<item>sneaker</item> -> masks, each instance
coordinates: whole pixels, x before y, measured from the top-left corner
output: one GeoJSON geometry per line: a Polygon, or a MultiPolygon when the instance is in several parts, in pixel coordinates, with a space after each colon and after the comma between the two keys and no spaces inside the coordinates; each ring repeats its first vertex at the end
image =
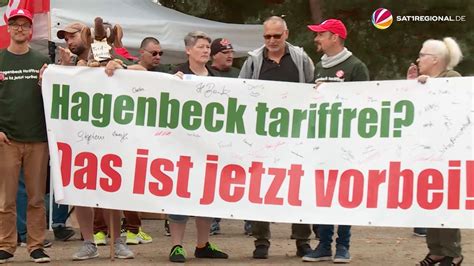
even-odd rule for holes
{"type": "Polygon", "coordinates": [[[60,225],[54,228],[53,229],[55,240],[64,241],[66,241],[75,235],[75,231],[70,227],[68,227],[60,225]]]}
{"type": "Polygon", "coordinates": [[[253,252],[253,258],[258,259],[268,259],[268,254],[269,246],[265,245],[260,245],[256,246],[254,251],[253,252]]]}
{"type": "Polygon", "coordinates": [[[252,236],[252,225],[250,221],[245,221],[244,226],[244,233],[245,235],[252,236]]]}
{"type": "Polygon", "coordinates": [[[164,222],[165,231],[164,235],[167,236],[171,236],[169,226],[169,221],[166,219],[164,222]]]}
{"type": "Polygon", "coordinates": [[[0,250],[0,264],[3,264],[9,262],[13,260],[14,255],[6,251],[2,250],[0,250]]]}
{"type": "Polygon", "coordinates": [[[194,254],[195,258],[204,258],[223,259],[228,259],[228,254],[225,253],[218,249],[215,245],[208,242],[207,242],[205,246],[206,247],[200,248],[196,247],[194,254]]]}
{"type": "Polygon", "coordinates": [[[107,236],[104,232],[100,231],[94,234],[94,243],[98,246],[103,246],[107,244],[107,236]]]}
{"type": "Polygon", "coordinates": [[[73,260],[76,261],[85,260],[95,258],[99,256],[96,245],[93,243],[89,241],[84,241],[78,252],[76,252],[73,256],[73,260]]]}
{"type": "Polygon", "coordinates": [[[52,246],[54,244],[50,241],[45,239],[43,242],[43,246],[44,248],[48,248],[52,246]]]}
{"type": "Polygon", "coordinates": [[[415,236],[422,237],[426,237],[427,231],[427,229],[425,228],[414,228],[413,233],[415,236]]]}
{"type": "Polygon", "coordinates": [[[115,245],[115,257],[121,259],[132,259],[134,258],[134,254],[127,246],[123,241],[121,238],[117,239],[114,245],[115,245]]]}
{"type": "Polygon", "coordinates": [[[184,248],[180,245],[177,245],[173,246],[169,255],[169,260],[172,262],[184,263],[186,260],[186,256],[184,248]]]}
{"type": "Polygon", "coordinates": [[[215,235],[220,234],[220,226],[219,222],[214,219],[211,225],[210,231],[210,235],[215,235]]]}
{"type": "Polygon", "coordinates": [[[349,251],[350,250],[346,247],[341,245],[337,245],[336,248],[336,252],[333,261],[335,263],[348,263],[351,261],[351,257],[349,251]]]}
{"type": "Polygon", "coordinates": [[[151,243],[153,239],[152,238],[152,237],[143,231],[142,230],[140,226],[139,230],[140,231],[136,234],[128,230],[127,229],[126,236],[126,244],[130,244],[134,245],[139,244],[144,244],[151,243]]]}
{"type": "MultiPolygon", "coordinates": [[[[50,248],[53,244],[52,242],[48,240],[44,240],[43,243],[43,248],[50,248]]],[[[20,241],[19,243],[18,241],[18,246],[23,247],[27,247],[27,243],[22,241],[20,241]]]]}
{"type": "Polygon", "coordinates": [[[30,253],[30,259],[36,263],[43,263],[50,262],[51,260],[49,256],[45,253],[43,249],[39,248],[34,250],[30,253]]]}
{"type": "Polygon", "coordinates": [[[302,257],[309,254],[313,251],[310,246],[309,244],[302,244],[304,245],[297,246],[297,249],[296,256],[301,257],[302,257]]]}
{"type": "Polygon", "coordinates": [[[332,258],[332,251],[330,246],[324,246],[320,244],[319,243],[315,250],[304,256],[302,258],[303,261],[313,262],[324,261],[330,261],[332,258]]]}

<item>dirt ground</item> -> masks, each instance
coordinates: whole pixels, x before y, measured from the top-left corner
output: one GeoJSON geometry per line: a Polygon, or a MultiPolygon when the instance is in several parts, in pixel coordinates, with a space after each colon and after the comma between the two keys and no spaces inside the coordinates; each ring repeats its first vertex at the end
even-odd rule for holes
{"type": "MultiPolygon", "coordinates": [[[[227,260],[194,259],[193,255],[195,242],[195,232],[194,219],[188,222],[187,234],[183,245],[187,251],[187,264],[218,265],[224,264],[231,265],[266,265],[270,264],[283,265],[296,265],[304,263],[295,254],[296,250],[294,241],[289,239],[290,233],[290,224],[271,224],[272,236],[269,260],[256,260],[251,258],[253,247],[253,238],[243,234],[243,222],[234,220],[222,220],[221,225],[221,234],[209,238],[231,257],[227,260]]],[[[352,265],[413,265],[424,257],[427,252],[425,238],[413,236],[411,228],[361,227],[353,227],[351,245],[352,265]]],[[[100,258],[81,262],[72,262],[71,257],[81,244],[78,233],[72,240],[65,242],[54,241],[52,247],[47,249],[47,253],[52,257],[52,265],[139,265],[173,264],[168,261],[168,256],[171,246],[169,237],[164,236],[163,220],[143,220],[143,229],[153,237],[153,243],[142,245],[130,246],[137,258],[130,260],[119,260],[111,261],[108,257],[110,247],[99,247],[100,258]]],[[[474,265],[474,230],[462,230],[463,253],[465,258],[463,265],[474,265]]],[[[25,248],[19,247],[15,255],[15,261],[10,265],[34,265],[30,261],[25,248]]],[[[332,265],[332,262],[306,262],[305,265],[314,264],[319,266],[332,265]]],[[[52,232],[48,232],[48,239],[54,239],[52,232]]],[[[317,242],[313,239],[311,244],[314,249],[317,242]]]]}

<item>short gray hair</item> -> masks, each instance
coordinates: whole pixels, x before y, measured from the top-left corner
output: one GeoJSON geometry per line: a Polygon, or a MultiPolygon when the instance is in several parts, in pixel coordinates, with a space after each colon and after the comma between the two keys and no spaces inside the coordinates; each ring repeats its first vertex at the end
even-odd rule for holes
{"type": "Polygon", "coordinates": [[[205,32],[199,31],[192,31],[194,32],[189,32],[184,38],[185,47],[190,48],[188,47],[193,47],[199,39],[204,39],[211,43],[211,39],[205,32]]]}
{"type": "Polygon", "coordinates": [[[282,17],[276,16],[272,16],[268,18],[264,21],[263,25],[264,23],[264,25],[270,22],[276,22],[282,24],[285,30],[289,30],[288,29],[286,22],[282,17]]]}

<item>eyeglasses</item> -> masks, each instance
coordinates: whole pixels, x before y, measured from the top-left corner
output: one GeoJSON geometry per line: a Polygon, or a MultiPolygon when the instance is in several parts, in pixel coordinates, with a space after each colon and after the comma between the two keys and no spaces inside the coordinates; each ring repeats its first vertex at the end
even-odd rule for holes
{"type": "Polygon", "coordinates": [[[270,35],[272,34],[267,34],[263,35],[264,39],[266,40],[270,40],[272,38],[276,39],[280,39],[283,35],[285,33],[280,33],[282,34],[276,34],[270,35]]]}
{"type": "Polygon", "coordinates": [[[158,55],[162,56],[164,53],[163,51],[158,51],[160,52],[156,51],[153,51],[143,50],[149,53],[153,56],[157,56],[158,55]]]}
{"type": "Polygon", "coordinates": [[[427,53],[419,53],[419,57],[418,55],[419,58],[429,55],[434,56],[437,56],[435,54],[427,53]]]}
{"type": "Polygon", "coordinates": [[[28,23],[23,24],[19,24],[13,23],[8,25],[12,28],[12,29],[17,30],[20,28],[23,30],[27,30],[31,29],[31,27],[32,25],[28,23]]]}

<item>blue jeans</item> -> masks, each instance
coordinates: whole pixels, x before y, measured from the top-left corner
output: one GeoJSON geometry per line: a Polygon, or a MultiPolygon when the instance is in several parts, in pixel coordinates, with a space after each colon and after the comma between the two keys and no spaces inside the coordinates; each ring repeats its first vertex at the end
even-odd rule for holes
{"type": "MultiPolygon", "coordinates": [[[[334,233],[334,225],[318,225],[318,229],[320,240],[319,240],[321,245],[328,247],[330,247],[333,240],[332,240],[334,233]]],[[[339,225],[338,227],[337,234],[338,236],[336,240],[336,244],[338,245],[342,245],[348,248],[349,248],[350,244],[351,230],[351,226],[345,225],[339,225]]]]}
{"type": "Polygon", "coordinates": [[[52,228],[55,228],[60,226],[64,226],[66,225],[66,221],[68,217],[69,208],[68,205],[63,205],[57,204],[54,200],[54,194],[52,200],[53,200],[52,209],[53,207],[52,214],[52,228]]]}
{"type": "Polygon", "coordinates": [[[21,241],[26,243],[27,229],[26,223],[27,201],[27,195],[24,180],[24,176],[23,169],[21,169],[20,172],[18,189],[16,202],[17,218],[16,222],[17,224],[17,231],[21,241]]]}
{"type": "MultiPolygon", "coordinates": [[[[23,168],[20,172],[18,189],[17,194],[16,206],[17,210],[17,221],[16,219],[17,227],[17,231],[20,238],[21,242],[26,242],[27,230],[26,222],[27,200],[27,195],[24,180],[23,168]]],[[[53,222],[52,227],[65,226],[69,210],[67,205],[60,205],[53,202],[53,222]]],[[[49,217],[49,207],[48,200],[49,194],[46,194],[45,204],[46,205],[46,217],[49,217]]]]}

